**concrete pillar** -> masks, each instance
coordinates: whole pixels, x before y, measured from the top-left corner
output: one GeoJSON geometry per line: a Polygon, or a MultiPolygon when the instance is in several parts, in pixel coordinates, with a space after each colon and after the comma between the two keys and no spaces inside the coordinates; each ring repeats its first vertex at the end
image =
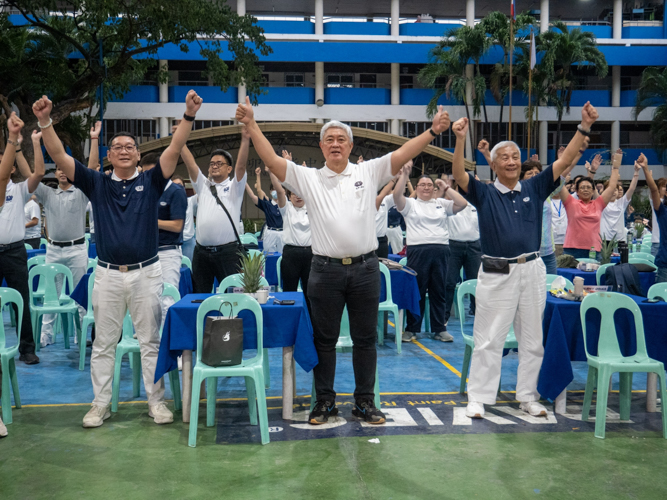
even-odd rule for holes
{"type": "Polygon", "coordinates": [[[623,12],[623,0],[614,0],[613,9],[613,22],[612,39],[621,39],[622,35],[623,19],[622,20],[623,12]]]}
{"type": "MultiPolygon", "coordinates": [[[[400,105],[400,63],[391,63],[391,105],[396,106],[400,105]]],[[[395,118],[390,120],[390,132],[395,135],[400,135],[400,125],[398,119],[395,118]]]]}
{"type": "Polygon", "coordinates": [[[391,36],[399,36],[399,32],[400,14],[399,0],[391,0],[391,36]]]}
{"type": "Polygon", "coordinates": [[[324,104],[324,62],[315,62],[315,96],[316,104],[321,101],[320,105],[324,104]]]}
{"type": "Polygon", "coordinates": [[[548,146],[548,121],[539,121],[539,130],[538,153],[541,164],[547,164],[548,146]]]}
{"type": "Polygon", "coordinates": [[[159,123],[159,137],[161,138],[169,136],[171,131],[170,122],[169,118],[167,117],[160,117],[158,121],[159,123]]]}
{"type": "Polygon", "coordinates": [[[621,83],[621,66],[612,66],[612,84],[611,103],[612,107],[620,107],[621,83]]]}
{"type": "Polygon", "coordinates": [[[614,152],[620,147],[620,121],[617,120],[612,122],[611,131],[611,151],[614,152]]]}
{"type": "Polygon", "coordinates": [[[247,94],[245,85],[240,84],[238,87],[238,103],[245,103],[246,96],[247,94]]]}
{"type": "Polygon", "coordinates": [[[246,13],[246,1],[244,0],[237,0],[237,14],[240,16],[244,16],[246,13]]]}
{"type": "Polygon", "coordinates": [[[323,35],[323,0],[315,0],[315,16],[316,20],[315,27],[315,35],[323,35]]]}
{"type": "MultiPolygon", "coordinates": [[[[158,132],[160,138],[170,136],[170,120],[166,117],[158,117],[158,132]]],[[[159,91],[159,103],[169,103],[168,88],[168,82],[158,83],[159,91]]],[[[168,60],[159,60],[159,67],[161,71],[168,71],[168,60]]]]}
{"type": "Polygon", "coordinates": [[[540,7],[540,32],[544,32],[548,31],[549,27],[549,9],[550,5],[549,0],[541,0],[540,7]]]}
{"type": "Polygon", "coordinates": [[[475,18],[475,0],[466,0],[466,24],[469,28],[474,26],[475,18]]]}

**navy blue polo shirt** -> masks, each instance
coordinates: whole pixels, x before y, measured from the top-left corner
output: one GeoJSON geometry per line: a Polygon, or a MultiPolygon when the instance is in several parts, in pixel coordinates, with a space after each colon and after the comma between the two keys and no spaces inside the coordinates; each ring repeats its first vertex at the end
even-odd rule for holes
{"type": "Polygon", "coordinates": [[[667,268],[667,207],[661,202],[659,206],[655,211],[656,215],[656,220],[659,226],[660,236],[659,249],[655,259],[655,265],[660,268],[667,268]]]}
{"type": "Polygon", "coordinates": [[[391,207],[388,212],[388,227],[394,227],[399,226],[404,227],[405,223],[403,217],[400,213],[395,207],[391,207]]]}
{"type": "Polygon", "coordinates": [[[75,160],[75,185],[90,199],[95,215],[95,233],[98,257],[101,261],[118,265],[127,265],[143,262],[156,256],[158,249],[158,203],[168,181],[163,176],[159,161],[151,170],[141,173],[132,179],[117,181],[111,176],[88,168],[75,160]]]}
{"type": "Polygon", "coordinates": [[[283,220],[278,207],[265,198],[261,199],[258,198],[257,207],[265,213],[267,227],[273,229],[283,229],[283,220]]]}
{"type": "Polygon", "coordinates": [[[469,173],[468,193],[463,196],[477,208],[480,233],[480,243],[483,254],[492,257],[513,258],[523,254],[539,251],[541,246],[543,203],[547,198],[560,184],[560,178],[554,182],[552,165],[541,173],[530,179],[521,182],[515,186],[515,190],[510,190],[502,186],[504,193],[493,184],[487,184],[477,180],[469,173]]]}
{"type": "MultiPolygon", "coordinates": [[[[158,215],[158,220],[182,220],[185,222],[187,207],[187,196],[184,188],[177,184],[171,183],[163,193],[159,200],[158,215]]],[[[183,241],[183,229],[178,233],[161,229],[159,229],[159,246],[172,245],[182,245],[183,241]]]]}

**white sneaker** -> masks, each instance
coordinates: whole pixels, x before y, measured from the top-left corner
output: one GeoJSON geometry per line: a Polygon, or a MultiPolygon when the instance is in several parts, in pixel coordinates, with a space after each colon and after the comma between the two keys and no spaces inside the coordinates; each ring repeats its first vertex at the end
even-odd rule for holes
{"type": "Polygon", "coordinates": [[[43,333],[41,335],[40,342],[40,346],[43,348],[49,345],[55,344],[52,335],[43,333]]]}
{"type": "Polygon", "coordinates": [[[108,405],[102,406],[92,405],[92,406],[88,413],[84,416],[83,421],[83,428],[93,428],[100,427],[106,419],[110,418],[111,414],[110,410],[108,405]]]}
{"type": "Polygon", "coordinates": [[[469,401],[465,413],[466,417],[480,419],[484,417],[485,412],[484,408],[484,404],[479,402],[473,401],[469,401]]]}
{"type": "Polygon", "coordinates": [[[547,416],[547,410],[543,405],[536,401],[530,401],[528,402],[522,402],[520,405],[520,409],[525,412],[530,414],[532,416],[547,416]]]}
{"type": "Polygon", "coordinates": [[[7,429],[2,420],[0,416],[0,437],[5,437],[9,434],[8,433],[7,429]]]}
{"type": "Polygon", "coordinates": [[[149,417],[154,418],[155,424],[167,424],[173,422],[173,414],[168,408],[165,402],[160,402],[155,405],[149,406],[149,411],[148,413],[149,417]]]}

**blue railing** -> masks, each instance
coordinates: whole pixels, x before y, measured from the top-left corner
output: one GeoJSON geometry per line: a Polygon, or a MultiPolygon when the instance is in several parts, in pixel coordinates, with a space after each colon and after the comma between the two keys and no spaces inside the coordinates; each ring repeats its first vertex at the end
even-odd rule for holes
{"type": "Polygon", "coordinates": [[[386,35],[390,35],[390,26],[388,23],[372,22],[326,22],[323,26],[323,30],[324,34],[333,35],[378,35],[382,36],[386,35]]]}
{"type": "Polygon", "coordinates": [[[315,104],[315,89],[307,87],[264,87],[261,89],[267,93],[258,96],[258,102],[261,104],[315,104]]]}
{"type": "MultiPolygon", "coordinates": [[[[230,87],[227,92],[223,92],[219,87],[205,86],[195,88],[197,92],[205,103],[238,103],[238,89],[235,87],[230,87]]],[[[169,102],[184,102],[187,94],[191,87],[189,86],[171,86],[169,89],[169,102]]]]}
{"type": "Polygon", "coordinates": [[[326,105],[387,105],[391,103],[391,92],[389,89],[367,88],[326,88],[324,91],[324,100],[326,105]]]}

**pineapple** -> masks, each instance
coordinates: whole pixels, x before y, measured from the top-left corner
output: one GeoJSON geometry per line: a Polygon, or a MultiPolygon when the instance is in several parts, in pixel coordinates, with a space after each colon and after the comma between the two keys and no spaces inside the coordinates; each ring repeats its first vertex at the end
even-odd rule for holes
{"type": "Polygon", "coordinates": [[[242,260],[242,265],[240,271],[242,275],[241,279],[245,293],[256,293],[261,287],[261,282],[263,266],[263,256],[259,254],[250,255],[246,254],[241,254],[242,260]]]}
{"type": "Polygon", "coordinates": [[[641,240],[645,227],[643,223],[641,222],[635,222],[634,226],[636,234],[635,238],[638,240],[641,240]]]}
{"type": "Polygon", "coordinates": [[[616,236],[610,241],[606,241],[600,233],[601,247],[601,252],[600,264],[606,264],[611,262],[611,256],[614,248],[617,243],[616,236]]]}

